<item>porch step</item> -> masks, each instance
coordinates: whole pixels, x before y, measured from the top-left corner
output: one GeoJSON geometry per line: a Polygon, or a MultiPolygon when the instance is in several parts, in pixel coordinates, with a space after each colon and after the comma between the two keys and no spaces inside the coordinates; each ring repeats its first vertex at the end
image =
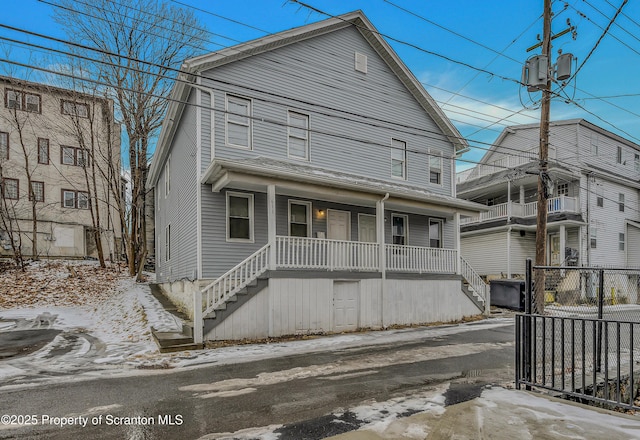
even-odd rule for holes
{"type": "Polygon", "coordinates": [[[192,331],[192,327],[184,323],[182,332],[162,332],[155,330],[152,326],[151,329],[152,337],[158,346],[161,353],[173,352],[187,350],[203,349],[203,344],[198,344],[194,343],[192,331]]]}
{"type": "Polygon", "coordinates": [[[477,294],[470,284],[463,279],[461,282],[461,289],[464,294],[484,313],[485,307],[485,301],[481,296],[477,294]]]}

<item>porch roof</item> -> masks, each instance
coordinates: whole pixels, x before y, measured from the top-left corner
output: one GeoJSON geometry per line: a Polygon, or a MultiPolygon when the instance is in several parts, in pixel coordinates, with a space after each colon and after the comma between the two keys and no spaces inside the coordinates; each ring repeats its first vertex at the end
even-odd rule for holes
{"type": "Polygon", "coordinates": [[[369,205],[389,194],[387,204],[401,206],[413,205],[417,208],[436,208],[457,211],[464,215],[475,215],[488,209],[486,206],[474,202],[434,193],[423,188],[398,182],[391,182],[330,170],[309,165],[277,160],[258,156],[257,158],[237,160],[229,159],[215,159],[206,170],[201,180],[201,184],[211,184],[214,192],[229,187],[263,191],[266,185],[274,184],[279,188],[287,188],[303,193],[305,185],[311,188],[310,194],[321,194],[323,189],[330,189],[332,196],[340,197],[336,189],[348,192],[348,196],[343,192],[341,197],[350,199],[353,203],[369,205]]]}

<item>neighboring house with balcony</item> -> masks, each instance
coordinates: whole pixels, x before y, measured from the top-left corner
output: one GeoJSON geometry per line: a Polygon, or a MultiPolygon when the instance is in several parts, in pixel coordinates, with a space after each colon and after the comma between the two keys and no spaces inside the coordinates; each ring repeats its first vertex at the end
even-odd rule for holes
{"type": "Polygon", "coordinates": [[[113,194],[119,188],[120,162],[120,126],[114,123],[113,102],[103,98],[58,87],[0,76],[3,103],[0,107],[0,175],[2,186],[0,210],[0,255],[7,257],[20,253],[25,257],[53,257],[74,258],[97,257],[96,228],[100,231],[105,258],[119,258],[122,234],[118,207],[113,194]]]}
{"type": "Polygon", "coordinates": [[[290,30],[186,61],[175,87],[153,160],[148,183],[156,193],[156,277],[169,297],[194,316],[196,341],[201,337],[203,314],[205,339],[241,339],[304,333],[353,331],[359,328],[380,328],[392,325],[455,320],[485,311],[485,286],[459,256],[459,217],[479,214],[482,206],[454,197],[454,156],[467,145],[450,121],[361,12],[353,13],[290,30]]]}
{"type": "MultiPolygon", "coordinates": [[[[547,245],[547,265],[613,266],[640,266],[640,217],[638,201],[638,192],[640,188],[640,146],[626,139],[582,119],[552,122],[550,126],[548,175],[551,185],[548,202],[547,245]]],[[[476,167],[457,174],[458,196],[487,206],[488,211],[461,221],[461,253],[481,275],[491,278],[523,276],[526,258],[535,259],[539,134],[539,125],[533,124],[506,128],[476,167]]]]}

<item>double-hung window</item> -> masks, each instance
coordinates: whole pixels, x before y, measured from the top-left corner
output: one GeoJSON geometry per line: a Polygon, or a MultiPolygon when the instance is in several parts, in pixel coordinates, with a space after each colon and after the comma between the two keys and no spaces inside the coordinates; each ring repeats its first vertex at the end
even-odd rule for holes
{"type": "Polygon", "coordinates": [[[311,233],[311,202],[303,202],[289,201],[289,235],[299,237],[310,237],[311,233]]]}
{"type": "Polygon", "coordinates": [[[392,176],[399,178],[406,179],[406,169],[407,155],[406,142],[392,138],[391,159],[392,176]]]}
{"type": "Polygon", "coordinates": [[[289,157],[298,159],[309,160],[309,116],[307,115],[289,111],[288,114],[288,153],[289,157]]]}
{"type": "Polygon", "coordinates": [[[227,192],[227,240],[232,241],[253,241],[254,205],[253,194],[237,193],[227,192]]]}
{"type": "Polygon", "coordinates": [[[88,165],[89,157],[88,150],[80,148],[65,146],[61,146],[61,163],[65,165],[69,165],[78,166],[84,167],[88,165]]]}
{"type": "Polygon", "coordinates": [[[49,164],[49,139],[43,138],[38,138],[37,143],[38,141],[38,164],[49,164]]]}
{"type": "Polygon", "coordinates": [[[19,198],[19,180],[10,178],[2,178],[2,194],[5,199],[9,199],[16,200],[19,198]]]}
{"type": "Polygon", "coordinates": [[[619,193],[619,204],[618,202],[620,212],[624,212],[625,210],[625,196],[623,193],[619,193]]]}
{"type": "Polygon", "coordinates": [[[62,192],[62,205],[64,208],[85,209],[89,209],[89,195],[87,192],[71,190],[63,189],[62,192]]]}
{"type": "Polygon", "coordinates": [[[88,118],[89,114],[89,109],[87,104],[83,103],[74,102],[65,100],[61,100],[61,114],[84,118],[88,118]]]}
{"type": "Polygon", "coordinates": [[[619,233],[619,249],[620,251],[624,251],[625,249],[625,234],[623,233],[619,233]]]}
{"type": "Polygon", "coordinates": [[[28,112],[39,113],[41,112],[41,95],[30,93],[8,89],[5,89],[5,107],[12,109],[28,111],[28,112]]]}
{"type": "Polygon", "coordinates": [[[0,132],[0,160],[8,160],[9,158],[9,134],[6,132],[0,132]]]}
{"type": "Polygon", "coordinates": [[[443,226],[442,220],[429,219],[429,246],[433,248],[443,248],[442,232],[443,226]]]}
{"type": "Polygon", "coordinates": [[[396,214],[392,214],[392,241],[394,245],[406,245],[407,241],[408,217],[405,215],[396,214]]]}
{"type": "Polygon", "coordinates": [[[40,181],[31,181],[31,191],[29,194],[29,201],[44,202],[44,182],[40,181]]]}
{"type": "Polygon", "coordinates": [[[437,151],[432,150],[429,154],[429,180],[431,184],[442,185],[442,153],[437,151]]]}
{"type": "Polygon", "coordinates": [[[252,135],[251,112],[251,102],[249,99],[228,95],[226,99],[226,140],[228,145],[248,149],[252,149],[252,135]]]}

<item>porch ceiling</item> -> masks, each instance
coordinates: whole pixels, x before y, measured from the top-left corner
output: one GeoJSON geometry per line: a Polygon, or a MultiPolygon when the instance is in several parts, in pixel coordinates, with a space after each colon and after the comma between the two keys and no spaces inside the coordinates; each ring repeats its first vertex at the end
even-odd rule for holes
{"type": "Polygon", "coordinates": [[[399,209],[420,214],[432,214],[449,215],[457,211],[462,215],[476,215],[487,208],[480,204],[433,193],[418,187],[405,184],[399,184],[324,169],[307,165],[281,161],[267,158],[256,158],[239,160],[215,159],[201,178],[201,184],[212,184],[212,191],[217,192],[226,187],[261,192],[265,192],[267,185],[275,184],[277,194],[305,198],[323,200],[361,206],[374,206],[377,201],[388,195],[386,206],[391,209],[399,209]]]}

